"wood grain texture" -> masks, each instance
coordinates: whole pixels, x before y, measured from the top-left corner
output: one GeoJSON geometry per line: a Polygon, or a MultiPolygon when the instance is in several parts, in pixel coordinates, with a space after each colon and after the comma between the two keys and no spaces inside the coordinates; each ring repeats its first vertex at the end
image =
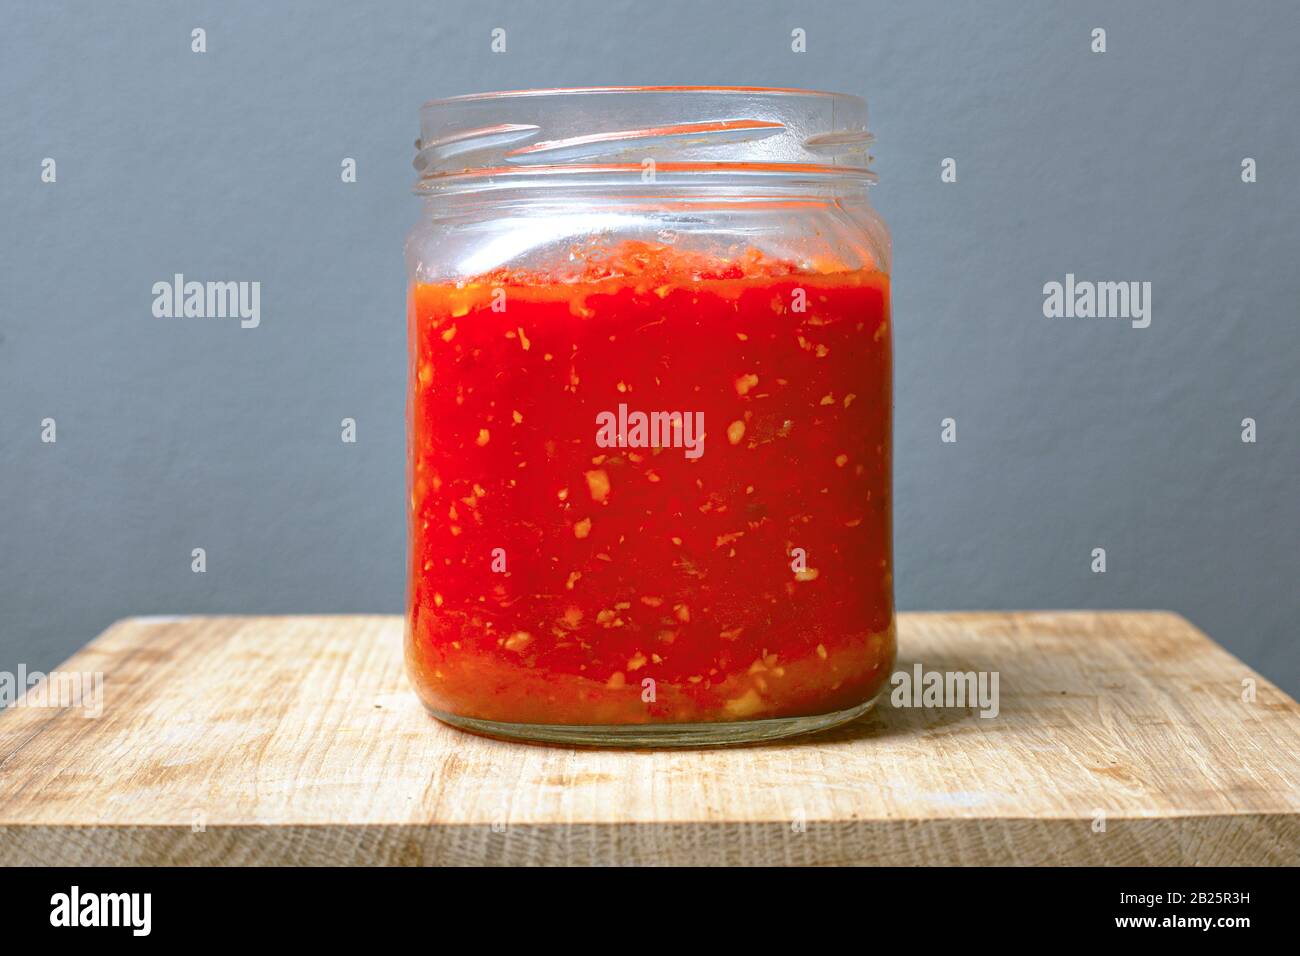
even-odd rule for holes
{"type": "Polygon", "coordinates": [[[105,674],[103,715],[93,720],[75,708],[14,707],[0,715],[0,864],[1294,864],[1300,861],[1300,705],[1172,613],[919,613],[900,616],[900,669],[1000,672],[1001,713],[985,720],[972,708],[900,709],[885,701],[859,722],[813,738],[737,749],[620,752],[520,745],[476,737],[439,724],[421,708],[402,675],[400,617],[240,617],[125,620],[116,624],[59,669],[105,674]],[[1243,700],[1243,680],[1255,681],[1255,700],[1243,700]]]}

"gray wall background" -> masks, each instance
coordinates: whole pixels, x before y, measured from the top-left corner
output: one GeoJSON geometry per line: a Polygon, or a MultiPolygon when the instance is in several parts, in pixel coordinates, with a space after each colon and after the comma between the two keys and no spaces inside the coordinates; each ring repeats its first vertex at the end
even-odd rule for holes
{"type": "Polygon", "coordinates": [[[418,213],[410,164],[420,102],[439,95],[537,86],[676,83],[812,87],[865,94],[878,138],[876,203],[893,229],[897,372],[897,587],[901,608],[1169,608],[1182,613],[1291,692],[1299,693],[1300,348],[1297,216],[1300,212],[1300,7],[1292,3],[918,3],[444,2],[8,4],[0,25],[0,669],[50,668],[121,615],[399,611],[403,595],[404,403],[403,236],[418,213]],[[262,327],[151,318],[151,284],[173,275],[262,281],[262,327]],[[1042,285],[1070,271],[1082,278],[1152,281],[1153,325],[1042,318],[1042,285]],[[939,421],[956,417],[959,442],[941,445],[939,421]],[[339,442],[340,419],[358,420],[358,444],[339,442]],[[1107,548],[1108,574],[1090,573],[1090,550],[1107,548]],[[340,183],[341,158],[357,159],[359,182],[340,183]],[[208,573],[190,572],[191,548],[207,548],[208,573]],[[507,28],[508,53],[490,53],[489,32],[507,28]],[[942,158],[958,160],[958,183],[939,182],[942,158]],[[1091,28],[1107,29],[1108,52],[1089,52],[1091,28]],[[39,182],[42,158],[57,159],[58,183],[39,182]],[[207,29],[208,53],[190,52],[191,28],[207,29]],[[40,443],[42,418],[57,419],[58,443],[40,443]],[[1244,416],[1258,420],[1258,443],[1240,442],[1244,416]],[[1240,161],[1256,158],[1259,182],[1241,183],[1240,161]],[[790,52],[792,28],[807,30],[808,53],[790,52]]]}

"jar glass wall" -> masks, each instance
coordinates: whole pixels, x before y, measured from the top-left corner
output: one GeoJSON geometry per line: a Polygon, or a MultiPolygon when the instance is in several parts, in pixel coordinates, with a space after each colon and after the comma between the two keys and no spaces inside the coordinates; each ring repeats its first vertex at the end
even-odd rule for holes
{"type": "Polygon", "coordinates": [[[409,568],[406,655],[409,676],[425,705],[443,721],[496,736],[588,744],[693,745],[768,739],[832,726],[864,713],[888,679],[895,648],[891,529],[891,346],[888,233],[868,203],[866,105],[854,97],[787,90],[638,88],[487,94],[426,104],[416,162],[425,209],[406,246],[409,269],[409,568]]]}

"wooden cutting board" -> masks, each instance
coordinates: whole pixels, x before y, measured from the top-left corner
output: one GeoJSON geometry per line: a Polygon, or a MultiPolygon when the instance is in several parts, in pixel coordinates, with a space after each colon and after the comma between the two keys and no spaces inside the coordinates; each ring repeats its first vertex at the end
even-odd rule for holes
{"type": "Polygon", "coordinates": [[[796,742],[708,751],[582,751],[493,741],[445,727],[424,712],[403,678],[399,617],[205,617],[122,620],[59,669],[104,674],[103,715],[87,718],[85,708],[13,707],[0,716],[0,864],[1294,864],[1300,861],[1300,705],[1172,613],[913,613],[900,617],[900,670],[998,671],[1001,713],[984,719],[972,708],[896,708],[886,700],[858,723],[796,742]]]}

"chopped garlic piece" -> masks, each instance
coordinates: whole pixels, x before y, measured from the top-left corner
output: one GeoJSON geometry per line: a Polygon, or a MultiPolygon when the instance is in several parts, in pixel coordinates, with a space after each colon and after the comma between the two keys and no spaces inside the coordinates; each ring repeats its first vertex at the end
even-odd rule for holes
{"type": "Polygon", "coordinates": [[[740,697],[725,701],[724,706],[729,713],[737,717],[745,717],[750,716],[762,709],[762,700],[758,692],[754,688],[750,688],[740,697]]]}
{"type": "Polygon", "coordinates": [[[603,503],[609,495],[610,489],[610,482],[607,472],[602,469],[596,469],[585,473],[592,500],[598,503],[603,503]]]}
{"type": "Polygon", "coordinates": [[[517,631],[504,640],[504,646],[506,650],[518,652],[523,650],[532,640],[532,635],[524,631],[517,631]]]}

